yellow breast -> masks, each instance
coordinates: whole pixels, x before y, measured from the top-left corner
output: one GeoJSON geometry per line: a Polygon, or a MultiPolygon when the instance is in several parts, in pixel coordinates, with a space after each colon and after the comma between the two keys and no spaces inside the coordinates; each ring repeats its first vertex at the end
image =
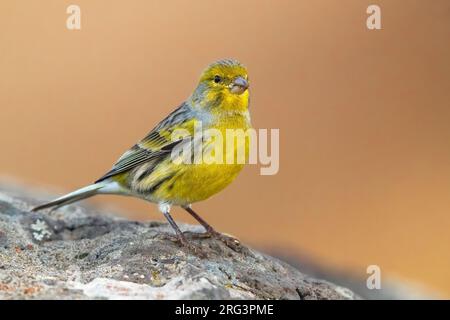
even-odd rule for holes
{"type": "Polygon", "coordinates": [[[203,158],[201,163],[184,164],[186,163],[176,164],[169,159],[155,169],[154,174],[158,174],[158,170],[170,171],[175,173],[172,177],[160,185],[152,194],[152,200],[157,202],[164,201],[178,205],[184,205],[204,200],[219,192],[229,185],[237,176],[243,168],[247,161],[249,152],[250,136],[246,131],[251,126],[247,115],[234,116],[230,117],[224,117],[214,123],[214,125],[203,129],[214,129],[216,133],[219,132],[223,138],[222,145],[223,163],[213,163],[217,154],[216,150],[213,146],[217,141],[213,138],[203,144],[203,158]]]}

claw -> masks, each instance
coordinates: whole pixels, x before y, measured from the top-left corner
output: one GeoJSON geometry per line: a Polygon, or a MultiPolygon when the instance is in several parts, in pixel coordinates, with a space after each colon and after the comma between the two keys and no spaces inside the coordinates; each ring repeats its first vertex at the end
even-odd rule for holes
{"type": "Polygon", "coordinates": [[[241,252],[242,248],[241,244],[239,240],[233,237],[225,235],[218,233],[217,232],[214,236],[220,240],[231,249],[237,252],[241,252]]]}

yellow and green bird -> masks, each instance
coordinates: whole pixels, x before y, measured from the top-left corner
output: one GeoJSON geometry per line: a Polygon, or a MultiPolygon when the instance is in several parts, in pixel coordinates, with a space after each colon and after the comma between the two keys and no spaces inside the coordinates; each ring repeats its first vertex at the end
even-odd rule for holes
{"type": "MultiPolygon", "coordinates": [[[[236,60],[224,59],[209,65],[201,75],[198,85],[191,96],[163,120],[140,141],[122,155],[110,170],[93,184],[77,190],[33,209],[35,211],[46,208],[56,208],[99,194],[115,194],[137,197],[158,204],[159,208],[175,231],[180,242],[184,245],[189,245],[185,237],[171,216],[170,209],[172,205],[181,206],[205,227],[208,235],[223,237],[191,209],[191,204],[208,198],[222,190],[234,180],[245,165],[237,161],[226,161],[222,163],[174,161],[172,151],[186,143],[193,143],[196,128],[200,127],[204,131],[212,129],[222,134],[225,141],[227,130],[248,130],[251,126],[249,110],[249,82],[246,68],[236,60]],[[173,133],[181,130],[189,136],[173,141],[173,133]]],[[[239,147],[245,148],[245,158],[248,158],[248,135],[244,144],[236,143],[232,152],[236,154],[239,147]]],[[[202,140],[201,148],[205,151],[212,146],[202,140]]],[[[229,156],[230,151],[223,147],[224,157],[229,156]]],[[[232,158],[237,158],[233,153],[232,158]]]]}

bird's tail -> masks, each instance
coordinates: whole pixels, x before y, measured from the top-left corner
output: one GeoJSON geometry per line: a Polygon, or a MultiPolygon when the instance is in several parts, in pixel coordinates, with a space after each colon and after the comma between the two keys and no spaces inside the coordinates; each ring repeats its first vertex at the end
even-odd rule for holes
{"type": "Polygon", "coordinates": [[[72,192],[67,194],[47,203],[38,206],[32,209],[32,211],[37,211],[48,208],[53,208],[55,209],[68,204],[84,199],[88,198],[97,194],[102,193],[100,190],[106,186],[106,183],[100,182],[84,187],[72,192]]]}

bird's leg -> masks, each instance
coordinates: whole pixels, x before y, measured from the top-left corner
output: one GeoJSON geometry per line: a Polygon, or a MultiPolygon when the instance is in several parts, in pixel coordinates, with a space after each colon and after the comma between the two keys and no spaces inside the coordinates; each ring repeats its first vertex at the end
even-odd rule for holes
{"type": "Polygon", "coordinates": [[[176,233],[178,240],[179,241],[180,241],[182,245],[188,248],[201,257],[206,257],[204,253],[202,253],[198,247],[188,242],[183,233],[173,219],[170,214],[170,206],[168,205],[163,204],[159,206],[160,210],[164,215],[167,220],[176,233]]]}
{"type": "Polygon", "coordinates": [[[190,206],[185,206],[187,207],[182,207],[190,214],[204,227],[207,232],[209,236],[217,236],[221,234],[218,232],[210,225],[197,214],[190,206]]]}
{"type": "Polygon", "coordinates": [[[164,210],[163,213],[166,219],[167,219],[169,223],[176,233],[178,239],[181,243],[183,245],[187,247],[189,247],[189,243],[180,229],[171,216],[168,210],[164,210]]]}
{"type": "Polygon", "coordinates": [[[213,237],[218,239],[225,243],[227,246],[236,251],[240,251],[241,247],[240,246],[240,242],[238,239],[225,235],[222,234],[218,232],[210,225],[203,219],[189,206],[184,206],[183,208],[190,214],[205,228],[206,232],[205,236],[213,237]]]}

